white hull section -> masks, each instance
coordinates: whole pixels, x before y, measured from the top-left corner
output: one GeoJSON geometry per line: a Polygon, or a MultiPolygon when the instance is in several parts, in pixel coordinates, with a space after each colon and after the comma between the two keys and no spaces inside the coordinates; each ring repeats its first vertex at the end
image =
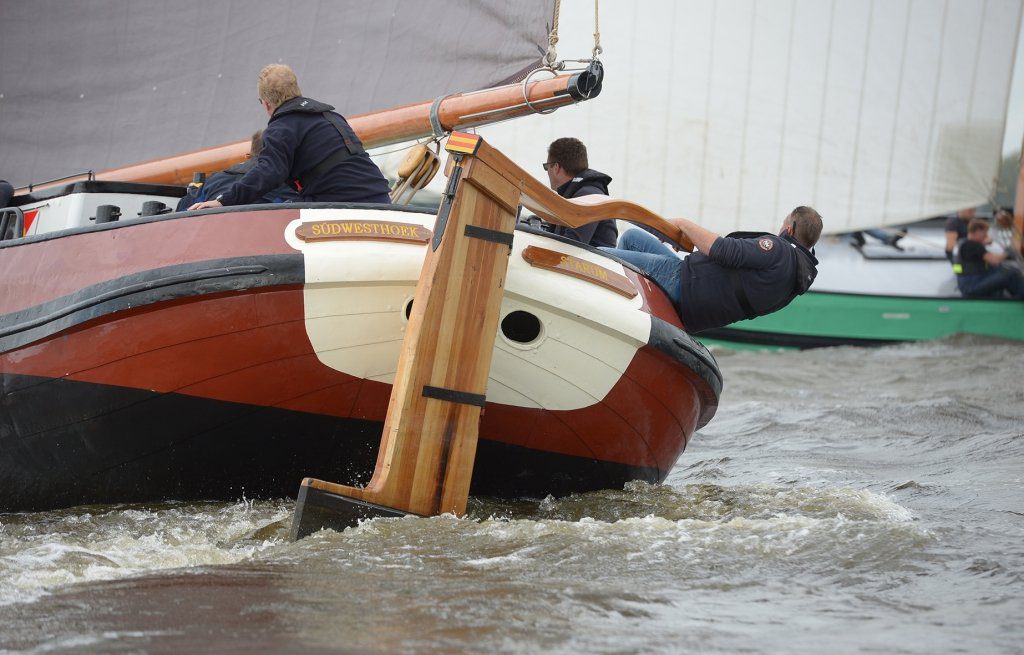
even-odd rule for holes
{"type": "MultiPolygon", "coordinates": [[[[570,410],[591,406],[605,397],[629,365],[637,350],[649,342],[651,323],[640,295],[630,299],[590,282],[531,266],[521,257],[525,247],[533,245],[569,254],[624,276],[623,266],[601,255],[538,235],[516,232],[500,317],[520,310],[539,318],[539,335],[526,342],[513,340],[499,329],[486,395],[489,401],[518,407],[570,410]]],[[[330,220],[361,220],[412,223],[431,229],[435,218],[431,215],[375,209],[311,209],[301,209],[301,218],[287,226],[285,237],[290,245],[304,254],[306,277],[304,293],[306,330],[317,356],[325,365],[353,376],[392,384],[407,321],[406,317],[428,246],[390,241],[354,240],[306,242],[294,236],[301,223],[330,220]]]]}

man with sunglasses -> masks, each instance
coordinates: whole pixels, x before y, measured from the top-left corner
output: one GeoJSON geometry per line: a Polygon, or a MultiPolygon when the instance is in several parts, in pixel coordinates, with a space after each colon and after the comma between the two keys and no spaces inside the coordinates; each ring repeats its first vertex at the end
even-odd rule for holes
{"type": "MultiPolygon", "coordinates": [[[[542,165],[548,176],[550,187],[563,197],[572,198],[595,194],[608,195],[608,186],[612,178],[606,174],[590,169],[585,145],[576,138],[567,137],[555,140],[549,145],[547,161],[542,165]]],[[[575,228],[570,228],[543,223],[543,227],[548,231],[596,247],[614,247],[618,236],[615,220],[605,220],[575,228]]]]}
{"type": "Polygon", "coordinates": [[[343,117],[333,111],[334,107],[303,96],[292,68],[281,64],[271,64],[260,70],[258,86],[259,102],[270,117],[263,136],[263,148],[251,169],[226,190],[209,200],[189,206],[191,210],[251,203],[286,182],[299,193],[298,201],[317,202],[390,203],[388,182],[366,153],[360,141],[343,117]]]}

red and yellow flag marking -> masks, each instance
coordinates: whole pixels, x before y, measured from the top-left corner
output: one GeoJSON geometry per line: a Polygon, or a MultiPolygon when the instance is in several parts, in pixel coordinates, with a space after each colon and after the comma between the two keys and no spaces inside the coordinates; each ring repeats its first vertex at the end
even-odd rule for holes
{"type": "Polygon", "coordinates": [[[445,149],[450,152],[464,153],[469,155],[475,154],[481,140],[480,135],[458,132],[453,132],[448,139],[445,149]]]}

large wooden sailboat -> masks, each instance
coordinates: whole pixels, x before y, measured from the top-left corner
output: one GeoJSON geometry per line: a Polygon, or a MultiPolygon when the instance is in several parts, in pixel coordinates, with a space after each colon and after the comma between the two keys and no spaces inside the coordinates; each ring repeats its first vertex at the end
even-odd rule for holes
{"type": "MultiPolygon", "coordinates": [[[[438,231],[436,211],[397,206],[293,203],[170,213],[194,171],[212,171],[236,161],[244,151],[241,142],[22,189],[7,216],[0,256],[0,511],[34,510],[88,503],[292,496],[305,475],[356,485],[368,482],[373,471],[397,362],[424,256],[438,231]]],[[[518,227],[512,239],[472,480],[472,493],[506,496],[560,494],[665,478],[694,432],[713,417],[723,382],[713,356],[687,333],[663,292],[632,267],[593,249],[529,227],[518,227]]],[[[599,92],[602,73],[596,64],[584,71],[352,117],[351,123],[368,147],[403,141],[578,102],[599,92]]]]}

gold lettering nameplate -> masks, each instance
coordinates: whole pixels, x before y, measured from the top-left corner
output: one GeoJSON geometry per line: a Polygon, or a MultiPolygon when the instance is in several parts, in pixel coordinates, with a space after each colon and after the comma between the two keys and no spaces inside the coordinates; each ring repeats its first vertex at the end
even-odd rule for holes
{"type": "Polygon", "coordinates": [[[305,222],[301,224],[295,230],[296,236],[306,242],[333,240],[361,239],[378,240],[392,240],[413,243],[427,243],[430,239],[433,233],[422,225],[381,221],[339,220],[305,222]]]}
{"type": "Polygon", "coordinates": [[[633,285],[627,277],[586,260],[559,252],[535,246],[528,246],[522,253],[523,259],[533,266],[561,273],[585,280],[611,290],[629,298],[635,297],[638,293],[633,285]]]}

